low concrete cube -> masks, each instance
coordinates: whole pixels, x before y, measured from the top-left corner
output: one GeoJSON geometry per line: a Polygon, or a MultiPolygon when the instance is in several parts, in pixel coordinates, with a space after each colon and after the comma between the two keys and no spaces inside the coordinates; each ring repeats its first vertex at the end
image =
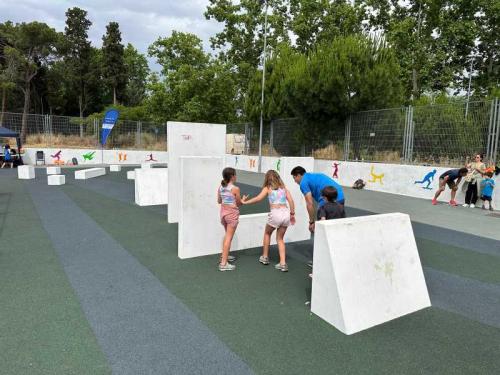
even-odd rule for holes
{"type": "Polygon", "coordinates": [[[147,168],[151,168],[152,166],[152,164],[150,163],[141,163],[141,168],[143,169],[147,168]]]}
{"type": "Polygon", "coordinates": [[[56,166],[57,167],[47,167],[46,170],[47,171],[47,175],[60,175],[61,173],[61,168],[56,166]]]}
{"type": "Polygon", "coordinates": [[[120,172],[121,170],[121,166],[119,165],[110,165],[110,171],[113,172],[120,172]]]}
{"type": "Polygon", "coordinates": [[[28,165],[18,166],[18,178],[21,179],[35,179],[35,168],[32,166],[28,165]]]}
{"type": "Polygon", "coordinates": [[[344,333],[349,335],[392,320],[430,306],[431,304],[409,216],[401,213],[386,214],[316,222],[314,245],[311,311],[344,333]]]}
{"type": "Polygon", "coordinates": [[[49,175],[48,178],[48,185],[64,185],[65,183],[65,175],[49,175]]]}
{"type": "Polygon", "coordinates": [[[87,169],[76,171],[75,172],[75,179],[88,179],[96,177],[105,175],[106,173],[106,169],[104,168],[89,168],[91,169],[87,169]]]}
{"type": "Polygon", "coordinates": [[[135,171],[127,171],[127,179],[132,180],[136,179],[135,178],[135,171]]]}

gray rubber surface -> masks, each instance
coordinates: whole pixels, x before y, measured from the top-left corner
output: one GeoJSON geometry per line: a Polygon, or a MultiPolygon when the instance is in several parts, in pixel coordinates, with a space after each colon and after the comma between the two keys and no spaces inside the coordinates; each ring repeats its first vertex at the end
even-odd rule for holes
{"type": "Polygon", "coordinates": [[[27,185],[43,224],[59,256],[69,280],[81,303],[83,310],[112,369],[114,374],[251,374],[249,367],[231,351],[188,309],[157,280],[152,274],[105,232],[56,186],[49,186],[42,180],[27,185]]]}

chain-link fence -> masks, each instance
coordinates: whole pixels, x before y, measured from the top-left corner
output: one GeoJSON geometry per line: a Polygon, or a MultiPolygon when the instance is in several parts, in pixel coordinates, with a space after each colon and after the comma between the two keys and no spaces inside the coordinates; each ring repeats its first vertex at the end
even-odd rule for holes
{"type": "MultiPolygon", "coordinates": [[[[275,120],[264,123],[262,137],[262,156],[312,156],[319,159],[360,161],[459,166],[475,153],[483,153],[489,164],[500,160],[500,99],[486,101],[407,107],[359,112],[348,116],[345,120],[323,124],[307,123],[296,118],[275,120]]],[[[27,114],[25,127],[26,147],[72,147],[95,148],[99,143],[101,124],[100,119],[27,114]]],[[[105,147],[112,148],[166,150],[167,144],[166,124],[157,124],[148,122],[119,120],[109,137],[105,147]]],[[[227,153],[258,155],[259,149],[260,127],[258,123],[227,124],[227,153]]],[[[21,133],[23,129],[23,115],[19,113],[0,113],[0,125],[21,133]]]]}
{"type": "MultiPolygon", "coordinates": [[[[461,166],[475,153],[484,153],[486,162],[493,163],[500,160],[500,101],[495,99],[488,101],[407,107],[359,112],[348,116],[343,123],[308,124],[296,118],[275,120],[264,124],[263,135],[262,156],[311,156],[320,159],[438,165],[445,166],[461,166]]],[[[258,155],[259,135],[259,124],[248,123],[243,125],[245,129],[246,154],[258,155]]]]}
{"type": "MultiPolygon", "coordinates": [[[[25,125],[23,130],[23,113],[16,113],[0,112],[0,125],[17,132],[25,134],[24,147],[76,148],[94,148],[100,145],[101,120],[96,118],[86,118],[32,114],[26,114],[25,125]]],[[[111,149],[116,148],[139,149],[145,149],[159,151],[163,151],[167,149],[166,124],[159,124],[148,122],[137,121],[119,120],[108,137],[105,148],[111,149]]]]}

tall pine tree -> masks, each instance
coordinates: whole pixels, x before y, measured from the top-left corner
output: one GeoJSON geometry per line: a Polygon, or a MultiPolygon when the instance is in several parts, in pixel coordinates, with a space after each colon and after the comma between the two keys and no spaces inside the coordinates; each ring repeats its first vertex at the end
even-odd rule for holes
{"type": "Polygon", "coordinates": [[[124,61],[124,47],[121,43],[121,34],[118,22],[110,22],[107,26],[107,31],[103,38],[103,44],[102,48],[103,52],[102,69],[103,75],[106,82],[111,87],[113,99],[113,104],[116,105],[119,97],[122,97],[126,85],[127,75],[126,77],[127,71],[124,61]]]}

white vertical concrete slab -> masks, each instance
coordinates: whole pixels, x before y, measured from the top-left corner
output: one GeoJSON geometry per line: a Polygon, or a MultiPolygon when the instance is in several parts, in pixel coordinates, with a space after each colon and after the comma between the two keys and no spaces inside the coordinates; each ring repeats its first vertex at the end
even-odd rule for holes
{"type": "Polygon", "coordinates": [[[352,334],[430,306],[430,301],[409,216],[401,213],[386,214],[317,222],[315,234],[311,311],[347,335],[352,334]]]}
{"type": "Polygon", "coordinates": [[[132,180],[136,179],[135,178],[135,170],[133,171],[127,171],[127,179],[132,180]]]}
{"type": "Polygon", "coordinates": [[[135,203],[140,206],[163,205],[168,204],[168,168],[140,168],[135,170],[135,203]]]}
{"type": "Polygon", "coordinates": [[[48,185],[64,185],[65,183],[65,175],[49,175],[48,178],[48,185]]]}
{"type": "Polygon", "coordinates": [[[121,170],[121,166],[119,165],[110,165],[110,172],[120,172],[121,170]]]}
{"type": "MultiPolygon", "coordinates": [[[[167,122],[167,129],[168,155],[169,160],[168,164],[169,182],[176,184],[180,184],[181,178],[181,168],[179,158],[183,156],[213,156],[224,157],[226,144],[226,125],[216,124],[190,123],[178,122],[167,122]]],[[[179,222],[180,216],[180,203],[181,193],[180,189],[169,189],[168,222],[173,223],[179,222]]],[[[196,175],[192,175],[191,180],[194,185],[193,181],[202,181],[196,175]]],[[[221,169],[216,174],[217,179],[220,179],[221,169]]]]}
{"type": "Polygon", "coordinates": [[[18,166],[17,170],[18,172],[18,179],[34,179],[35,177],[35,170],[33,166],[28,165],[24,165],[22,166],[18,166]]]}
{"type": "Polygon", "coordinates": [[[47,167],[46,169],[47,175],[57,175],[61,174],[61,168],[59,167],[47,167]]]}

